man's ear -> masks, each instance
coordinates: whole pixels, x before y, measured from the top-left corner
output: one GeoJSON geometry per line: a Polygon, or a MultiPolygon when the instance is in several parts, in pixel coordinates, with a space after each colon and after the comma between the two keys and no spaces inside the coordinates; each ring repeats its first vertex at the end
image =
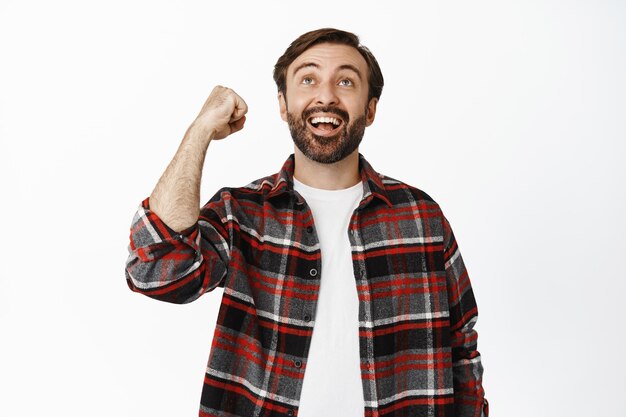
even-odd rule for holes
{"type": "Polygon", "coordinates": [[[280,111],[280,115],[283,121],[287,122],[287,105],[286,100],[283,93],[279,91],[278,95],[279,107],[280,111]]]}
{"type": "Polygon", "coordinates": [[[368,110],[366,118],[366,126],[370,126],[373,122],[375,118],[376,110],[378,99],[374,97],[369,102],[367,108],[368,110]]]}

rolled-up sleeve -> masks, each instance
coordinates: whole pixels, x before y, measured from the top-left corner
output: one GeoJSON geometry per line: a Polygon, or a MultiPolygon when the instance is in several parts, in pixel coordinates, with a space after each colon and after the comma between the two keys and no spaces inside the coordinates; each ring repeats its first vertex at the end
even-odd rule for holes
{"type": "Polygon", "coordinates": [[[478,318],[478,310],[468,274],[456,241],[454,234],[448,221],[444,216],[443,220],[444,238],[444,257],[447,281],[451,327],[454,393],[456,417],[489,417],[489,405],[485,395],[482,383],[483,368],[480,354],[477,350],[477,333],[473,328],[478,318]]]}
{"type": "Polygon", "coordinates": [[[229,230],[225,227],[216,202],[218,194],[202,208],[198,221],[190,227],[180,232],[175,231],[162,221],[156,213],[150,210],[149,197],[142,201],[133,218],[130,229],[130,242],[128,246],[128,256],[125,269],[126,281],[131,290],[162,301],[180,304],[192,302],[204,293],[212,290],[219,286],[223,287],[230,255],[230,243],[229,230]]]}

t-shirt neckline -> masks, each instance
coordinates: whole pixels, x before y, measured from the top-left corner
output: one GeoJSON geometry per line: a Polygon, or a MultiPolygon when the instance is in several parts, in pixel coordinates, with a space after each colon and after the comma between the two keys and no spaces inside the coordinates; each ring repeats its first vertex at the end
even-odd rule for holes
{"type": "Polygon", "coordinates": [[[318,199],[333,200],[337,200],[345,198],[350,195],[356,195],[360,192],[362,192],[362,181],[361,181],[354,185],[347,188],[335,190],[331,190],[316,188],[305,184],[298,180],[294,176],[293,178],[294,186],[298,191],[318,199]]]}

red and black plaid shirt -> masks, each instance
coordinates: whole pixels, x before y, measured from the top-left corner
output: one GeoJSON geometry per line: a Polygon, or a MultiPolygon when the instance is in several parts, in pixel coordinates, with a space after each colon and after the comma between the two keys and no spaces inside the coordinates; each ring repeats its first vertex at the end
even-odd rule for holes
{"type": "MultiPolygon", "coordinates": [[[[188,303],[219,286],[224,289],[204,381],[199,416],[283,417],[296,416],[315,320],[321,273],[321,252],[311,210],[293,187],[294,157],[292,153],[278,173],[257,180],[241,188],[221,188],[201,210],[198,223],[178,234],[150,210],[148,197],[141,204],[132,222],[126,276],[129,288],[153,298],[174,303],[188,303]]],[[[394,416],[488,417],[488,404],[483,394],[481,357],[477,349],[477,333],[473,329],[478,313],[470,281],[450,225],[437,203],[427,193],[379,173],[359,153],[359,168],[363,186],[363,198],[350,220],[348,235],[351,244],[354,278],[359,300],[359,341],[365,417],[394,416]]]]}

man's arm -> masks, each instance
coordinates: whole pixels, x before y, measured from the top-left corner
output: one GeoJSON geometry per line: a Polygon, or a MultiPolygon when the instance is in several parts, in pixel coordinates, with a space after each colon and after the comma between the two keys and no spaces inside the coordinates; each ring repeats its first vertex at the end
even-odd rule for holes
{"type": "Polygon", "coordinates": [[[199,114],[187,131],[175,155],[150,196],[141,203],[133,219],[131,226],[129,253],[126,263],[126,279],[131,290],[168,302],[183,303],[192,301],[221,284],[230,257],[229,236],[230,231],[222,221],[225,217],[220,202],[218,192],[204,208],[201,219],[199,204],[201,174],[207,148],[212,139],[222,139],[243,128],[247,107],[244,101],[232,90],[218,86],[211,93],[199,114]]]}
{"type": "Polygon", "coordinates": [[[179,232],[195,224],[199,215],[200,191],[200,184],[205,155],[210,142],[214,139],[222,139],[243,128],[247,106],[243,100],[232,90],[219,86],[214,88],[196,119],[188,129],[176,154],[157,184],[150,197],[150,207],[170,227],[179,232]]]}
{"type": "Polygon", "coordinates": [[[477,320],[478,312],[469,277],[451,227],[447,219],[443,215],[444,245],[444,258],[447,280],[448,295],[451,326],[451,333],[455,411],[455,417],[488,417],[489,409],[482,385],[482,379],[483,369],[480,355],[477,349],[477,333],[473,328],[477,320]]]}

